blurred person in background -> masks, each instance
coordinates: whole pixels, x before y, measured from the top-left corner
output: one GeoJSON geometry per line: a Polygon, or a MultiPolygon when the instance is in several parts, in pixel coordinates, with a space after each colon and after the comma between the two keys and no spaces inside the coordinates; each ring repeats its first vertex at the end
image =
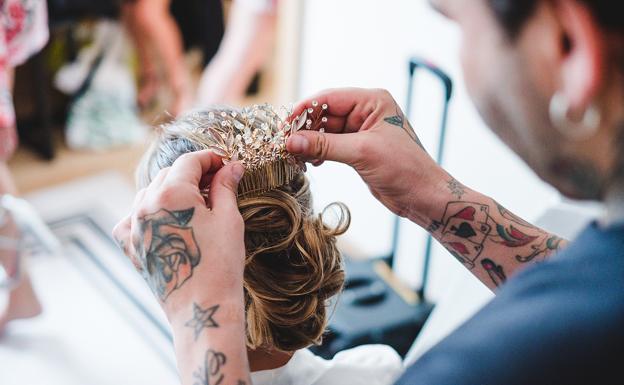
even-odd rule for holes
{"type": "Polygon", "coordinates": [[[162,76],[171,95],[171,99],[166,108],[171,115],[176,116],[192,105],[193,93],[189,70],[185,64],[184,50],[197,45],[202,51],[204,67],[216,53],[224,33],[223,8],[221,0],[124,0],[122,4],[122,17],[136,45],[138,60],[139,82],[138,103],[143,110],[152,104],[163,85],[161,80],[162,76]]]}
{"type": "Polygon", "coordinates": [[[268,58],[273,44],[277,18],[276,14],[277,0],[235,0],[231,8],[225,35],[216,55],[203,72],[197,92],[197,105],[202,108],[217,103],[234,104],[239,103],[256,74],[268,58]]]}
{"type": "MultiPolygon", "coordinates": [[[[17,195],[17,189],[7,166],[7,162],[14,152],[17,146],[16,120],[12,94],[15,67],[23,63],[31,56],[43,48],[49,39],[46,0],[5,0],[0,2],[0,199],[4,194],[17,195]]],[[[40,313],[41,308],[26,274],[18,282],[13,284],[9,296],[9,301],[6,309],[0,309],[0,333],[4,330],[7,322],[14,319],[32,317],[40,313]]],[[[20,234],[10,214],[0,207],[0,235],[5,241],[12,240],[19,243],[20,234]]],[[[7,255],[15,251],[2,249],[5,264],[7,255]]],[[[12,266],[7,270],[14,270],[18,267],[12,266]]]]}

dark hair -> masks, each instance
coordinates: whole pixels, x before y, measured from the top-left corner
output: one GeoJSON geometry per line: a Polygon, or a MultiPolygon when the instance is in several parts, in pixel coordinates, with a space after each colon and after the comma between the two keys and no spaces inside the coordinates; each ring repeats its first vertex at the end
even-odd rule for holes
{"type": "MultiPolygon", "coordinates": [[[[487,0],[490,6],[501,23],[509,33],[511,37],[515,37],[521,30],[525,23],[534,12],[540,1],[549,1],[547,0],[487,0]]],[[[578,1],[587,5],[593,12],[597,20],[603,28],[624,33],[624,22],[621,17],[624,13],[624,3],[616,0],[568,0],[571,1],[578,1]]]]}

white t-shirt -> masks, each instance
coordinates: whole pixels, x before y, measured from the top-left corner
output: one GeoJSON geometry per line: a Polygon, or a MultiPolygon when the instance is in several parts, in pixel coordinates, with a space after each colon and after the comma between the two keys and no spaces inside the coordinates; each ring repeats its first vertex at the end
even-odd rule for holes
{"type": "Polygon", "coordinates": [[[307,349],[303,349],[296,352],[285,366],[276,369],[260,371],[251,373],[251,377],[253,385],[390,385],[399,377],[403,370],[401,357],[391,347],[384,345],[365,345],[337,353],[332,360],[326,360],[315,355],[307,349]]]}

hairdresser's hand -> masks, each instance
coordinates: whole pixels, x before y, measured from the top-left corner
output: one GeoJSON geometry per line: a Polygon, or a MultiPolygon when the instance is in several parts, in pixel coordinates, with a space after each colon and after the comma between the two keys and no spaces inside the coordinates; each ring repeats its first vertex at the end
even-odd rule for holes
{"type": "Polygon", "coordinates": [[[138,193],[131,214],[114,228],[114,236],[146,280],[161,303],[172,327],[180,377],[183,385],[218,382],[231,383],[240,380],[250,384],[245,338],[243,286],[244,256],[244,223],[238,210],[236,194],[238,183],[244,171],[239,163],[222,167],[220,158],[207,150],[183,155],[168,169],[163,169],[148,187],[138,193]],[[209,186],[210,190],[208,203],[199,190],[209,186]]]}
{"type": "Polygon", "coordinates": [[[244,169],[239,163],[221,167],[221,159],[207,150],[181,156],[170,168],[162,170],[148,187],[138,193],[131,213],[117,225],[113,231],[114,237],[144,277],[162,305],[170,320],[175,321],[181,311],[186,319],[192,316],[191,306],[193,302],[203,305],[211,305],[220,298],[228,299],[242,295],[242,285],[244,262],[244,224],[237,207],[236,193],[238,182],[244,169]],[[210,184],[209,203],[200,192],[200,186],[210,184]]]}
{"type": "Polygon", "coordinates": [[[290,138],[287,145],[289,151],[317,165],[326,160],[336,161],[350,165],[356,170],[368,185],[374,196],[393,212],[427,226],[430,216],[429,203],[440,187],[447,183],[449,177],[426,152],[416,134],[393,98],[387,91],[349,88],[325,91],[300,103],[293,112],[293,116],[297,116],[315,100],[321,104],[327,103],[329,107],[326,133],[302,130],[290,138]]]}

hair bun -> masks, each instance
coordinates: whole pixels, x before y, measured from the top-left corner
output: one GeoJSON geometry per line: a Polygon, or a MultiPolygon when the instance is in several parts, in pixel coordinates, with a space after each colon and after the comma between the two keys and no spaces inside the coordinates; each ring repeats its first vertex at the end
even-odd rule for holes
{"type": "Polygon", "coordinates": [[[248,346],[252,348],[267,346],[286,351],[294,351],[320,342],[327,323],[326,301],[341,291],[344,281],[344,274],[341,255],[336,246],[336,236],[345,233],[351,220],[345,204],[335,203],[327,207],[321,215],[310,215],[310,193],[307,181],[302,173],[291,185],[284,189],[270,191],[259,197],[239,200],[239,208],[245,222],[246,261],[245,276],[245,290],[248,346]],[[339,216],[336,226],[329,226],[322,220],[329,207],[338,209],[339,216]]]}

